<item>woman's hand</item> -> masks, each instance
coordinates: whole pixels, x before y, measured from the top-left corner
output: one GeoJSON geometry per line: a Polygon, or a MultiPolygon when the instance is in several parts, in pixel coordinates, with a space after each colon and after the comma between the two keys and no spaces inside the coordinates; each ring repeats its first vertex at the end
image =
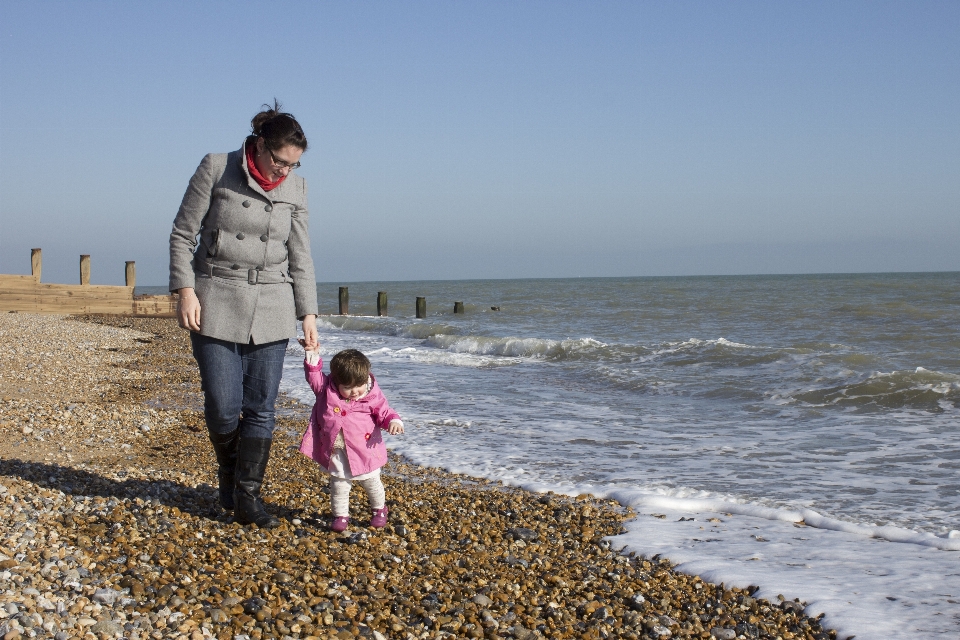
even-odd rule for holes
{"type": "Polygon", "coordinates": [[[315,314],[308,314],[303,317],[302,326],[303,326],[304,338],[301,344],[306,351],[315,351],[319,350],[318,333],[315,314]]]}
{"type": "Polygon", "coordinates": [[[179,295],[177,310],[177,319],[180,327],[191,331],[200,331],[200,325],[201,306],[193,288],[182,288],[177,291],[179,295]]]}

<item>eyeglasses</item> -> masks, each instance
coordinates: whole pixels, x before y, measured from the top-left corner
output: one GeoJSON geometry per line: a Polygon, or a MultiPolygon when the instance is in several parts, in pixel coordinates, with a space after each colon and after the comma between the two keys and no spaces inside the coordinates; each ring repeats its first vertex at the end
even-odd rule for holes
{"type": "Polygon", "coordinates": [[[281,169],[289,169],[291,170],[299,168],[302,165],[299,161],[292,164],[286,162],[278,159],[269,148],[268,148],[264,147],[268,152],[271,158],[272,163],[277,167],[281,169]]]}

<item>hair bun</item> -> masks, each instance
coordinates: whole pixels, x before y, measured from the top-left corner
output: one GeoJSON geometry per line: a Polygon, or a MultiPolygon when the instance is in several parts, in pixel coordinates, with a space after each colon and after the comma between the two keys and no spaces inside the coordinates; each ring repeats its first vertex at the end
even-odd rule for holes
{"type": "Polygon", "coordinates": [[[252,137],[263,138],[268,149],[275,151],[287,146],[293,146],[305,151],[307,147],[307,140],[300,125],[292,114],[282,112],[282,105],[275,99],[272,107],[268,104],[262,105],[262,110],[254,116],[251,122],[252,137]]]}

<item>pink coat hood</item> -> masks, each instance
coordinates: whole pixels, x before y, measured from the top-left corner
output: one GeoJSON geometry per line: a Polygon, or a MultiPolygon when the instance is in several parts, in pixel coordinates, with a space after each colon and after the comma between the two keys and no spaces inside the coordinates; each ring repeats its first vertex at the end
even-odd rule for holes
{"type": "Polygon", "coordinates": [[[301,441],[300,452],[314,460],[327,470],[337,435],[342,430],[352,476],[360,475],[382,467],[387,462],[387,455],[381,432],[388,427],[391,420],[400,420],[400,416],[391,408],[373,376],[370,391],[363,398],[350,402],[341,397],[331,377],[322,372],[322,358],[315,366],[304,362],[305,376],[316,396],[316,401],[311,414],[309,425],[301,441]]]}

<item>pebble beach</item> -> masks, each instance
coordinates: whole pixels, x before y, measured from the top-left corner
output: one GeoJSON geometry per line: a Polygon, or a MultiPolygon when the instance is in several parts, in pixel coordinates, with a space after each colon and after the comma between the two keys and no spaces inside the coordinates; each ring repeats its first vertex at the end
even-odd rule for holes
{"type": "Polygon", "coordinates": [[[616,536],[631,513],[616,502],[581,496],[529,492],[490,481],[412,465],[393,455],[384,472],[391,523],[383,530],[371,530],[362,491],[352,492],[353,525],[341,535],[329,531],[329,500],[316,465],[299,454],[296,435],[305,427],[310,407],[283,396],[278,403],[278,426],[263,496],[283,524],[272,531],[240,526],[217,506],[213,455],[203,423],[200,388],[187,336],[172,320],[101,317],[70,317],[11,313],[0,315],[0,638],[227,638],[237,640],[269,638],[663,638],[820,640],[837,638],[787,593],[773,600],[752,597],[758,587],[730,588],[675,571],[669,558],[619,554],[616,536]]]}

